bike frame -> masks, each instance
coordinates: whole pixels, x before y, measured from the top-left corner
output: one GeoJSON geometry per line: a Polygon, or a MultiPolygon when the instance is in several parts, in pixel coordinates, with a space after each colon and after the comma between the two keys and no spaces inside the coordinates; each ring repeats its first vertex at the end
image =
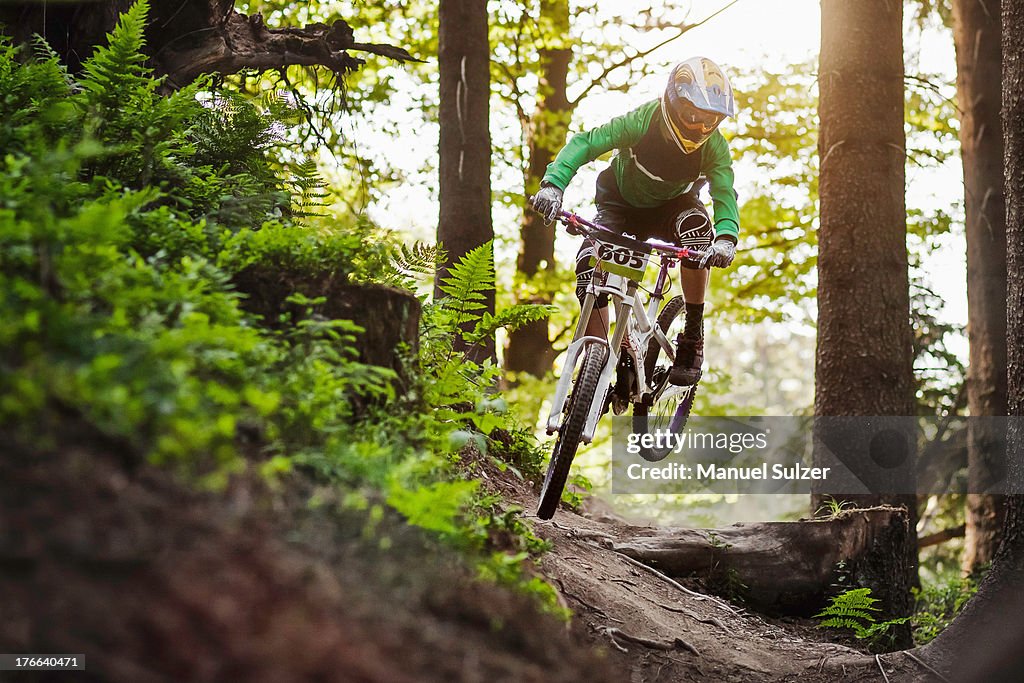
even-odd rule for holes
{"type": "Polygon", "coordinates": [[[655,286],[645,309],[636,293],[641,283],[631,278],[603,271],[599,250],[595,248],[595,270],[586,292],[572,342],[567,349],[564,366],[557,382],[546,429],[550,436],[561,427],[563,409],[572,384],[573,372],[580,357],[590,344],[601,344],[609,349],[582,435],[582,442],[591,443],[618,365],[624,339],[633,358],[637,379],[638,393],[630,397],[634,401],[642,400],[644,394],[654,389],[645,375],[645,359],[649,342],[653,337],[671,360],[675,360],[674,347],[656,323],[661,303],[664,298],[669,271],[682,259],[703,257],[703,252],[656,241],[642,242],[583,219],[572,213],[562,211],[558,218],[572,234],[581,234],[596,245],[606,241],[650,254],[659,253],[661,262],[655,286]],[[602,295],[608,295],[615,304],[615,329],[611,340],[584,334],[596,301],[602,295]]]}

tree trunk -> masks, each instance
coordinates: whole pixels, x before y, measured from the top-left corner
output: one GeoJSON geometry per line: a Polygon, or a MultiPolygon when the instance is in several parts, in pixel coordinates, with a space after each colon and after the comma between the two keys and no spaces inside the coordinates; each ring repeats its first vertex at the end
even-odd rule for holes
{"type": "Polygon", "coordinates": [[[1001,544],[976,596],[969,602],[960,616],[933,641],[920,650],[921,657],[946,674],[949,679],[965,683],[1020,680],[1024,669],[1024,594],[1024,440],[1020,422],[1024,412],[1024,22],[1024,0],[1002,0],[1002,127],[1005,149],[1004,157],[1007,253],[1007,361],[1008,413],[1014,417],[1008,436],[1006,490],[1013,495],[1007,495],[1001,544]]]}
{"type": "MultiPolygon", "coordinates": [[[[1006,231],[1003,189],[1003,145],[999,117],[1001,103],[1000,82],[991,76],[1000,72],[1002,58],[1000,9],[998,0],[953,0],[954,34],[957,56],[958,103],[961,113],[960,135],[965,191],[970,358],[967,387],[969,412],[973,416],[1006,416],[1007,404],[1006,363],[1006,231]]],[[[992,561],[998,543],[1003,514],[1003,497],[986,493],[1001,482],[1005,465],[1001,453],[992,447],[996,437],[985,422],[971,421],[968,443],[969,483],[966,512],[966,531],[963,570],[968,573],[992,561]]]]}
{"type": "MultiPolygon", "coordinates": [[[[491,215],[489,109],[490,80],[489,67],[488,17],[485,0],[442,0],[439,6],[440,137],[439,146],[439,191],[440,211],[437,239],[447,252],[447,263],[437,270],[435,293],[439,295],[438,283],[447,276],[449,267],[470,251],[494,239],[491,215]]],[[[475,358],[494,357],[494,339],[475,358]]],[[[494,313],[494,292],[492,288],[486,301],[489,312],[494,313]]]]}
{"type": "MultiPolygon", "coordinates": [[[[823,416],[908,416],[914,414],[912,358],[904,186],[905,168],[902,26],[902,3],[885,0],[823,0],[819,84],[820,207],[815,415],[823,416]]],[[[911,529],[916,525],[913,467],[907,466],[889,495],[842,496],[863,507],[888,503],[907,507],[911,529]]],[[[910,533],[906,550],[907,586],[916,584],[916,542],[910,533]]],[[[825,463],[833,456],[818,441],[814,452],[815,463],[825,463]]],[[[855,454],[861,466],[872,467],[867,452],[855,454]]],[[[911,448],[893,456],[912,461],[911,448]]],[[[827,492],[816,491],[815,508],[827,492]]],[[[910,593],[904,599],[909,614],[910,593]]]]}
{"type": "MultiPolygon", "coordinates": [[[[525,186],[528,196],[536,193],[547,167],[565,142],[573,108],[567,98],[567,79],[573,51],[568,47],[569,27],[569,6],[567,0],[543,0],[540,7],[539,24],[544,33],[545,46],[540,51],[540,77],[536,106],[527,130],[529,159],[525,177],[525,186]]],[[[521,222],[521,246],[517,263],[518,303],[546,304],[551,302],[552,294],[543,278],[537,279],[539,271],[554,272],[555,225],[546,225],[540,215],[526,207],[521,222]]],[[[510,334],[505,357],[506,369],[515,372],[525,372],[538,378],[551,370],[554,354],[549,334],[548,323],[547,318],[522,327],[510,334]]]]}
{"type": "Polygon", "coordinates": [[[892,590],[906,572],[901,562],[909,530],[905,511],[897,508],[880,507],[863,510],[846,510],[835,518],[793,522],[771,522],[734,525],[725,529],[704,530],[677,528],[626,527],[616,538],[607,541],[610,548],[647,564],[670,576],[678,578],[696,577],[720,592],[734,592],[748,604],[773,613],[813,614],[826,604],[826,599],[837,592],[837,586],[870,586],[884,613],[894,616],[901,607],[901,597],[892,590]]]}

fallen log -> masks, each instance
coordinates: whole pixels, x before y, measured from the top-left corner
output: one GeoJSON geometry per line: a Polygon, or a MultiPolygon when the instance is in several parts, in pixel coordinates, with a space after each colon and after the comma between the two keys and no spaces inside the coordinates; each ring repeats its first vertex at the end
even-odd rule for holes
{"type": "Polygon", "coordinates": [[[621,529],[609,543],[611,549],[655,568],[673,578],[699,578],[711,589],[744,599],[747,604],[765,611],[787,614],[808,614],[817,611],[829,596],[842,591],[844,587],[870,586],[884,614],[892,614],[890,607],[897,598],[893,586],[902,569],[899,565],[909,536],[906,511],[901,508],[877,507],[844,511],[833,517],[798,521],[739,524],[720,529],[705,529],[628,527],[621,529]]]}

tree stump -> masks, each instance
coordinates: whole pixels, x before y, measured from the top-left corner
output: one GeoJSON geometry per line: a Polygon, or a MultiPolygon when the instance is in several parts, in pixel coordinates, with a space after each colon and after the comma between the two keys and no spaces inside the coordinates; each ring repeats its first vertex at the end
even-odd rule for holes
{"type": "Polygon", "coordinates": [[[356,348],[360,362],[394,370],[402,386],[412,380],[407,360],[417,354],[421,306],[419,300],[410,292],[376,284],[351,284],[335,274],[306,274],[259,267],[251,267],[238,272],[232,280],[236,288],[246,296],[241,305],[247,311],[261,316],[268,328],[279,329],[305,317],[309,307],[286,301],[292,294],[301,294],[310,299],[325,298],[324,302],[310,306],[313,314],[326,319],[350,320],[365,330],[357,335],[356,348]]]}

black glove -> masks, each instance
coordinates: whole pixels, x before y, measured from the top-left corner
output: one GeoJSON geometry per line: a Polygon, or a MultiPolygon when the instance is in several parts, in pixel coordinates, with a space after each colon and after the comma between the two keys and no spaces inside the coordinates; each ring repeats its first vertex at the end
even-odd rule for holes
{"type": "Polygon", "coordinates": [[[551,224],[559,214],[562,206],[563,191],[551,184],[545,184],[532,199],[532,205],[533,209],[543,216],[546,224],[551,224]]]}
{"type": "Polygon", "coordinates": [[[735,257],[736,251],[736,243],[729,238],[721,237],[715,240],[713,244],[709,247],[699,264],[700,268],[709,267],[725,268],[731,265],[735,257]]]}

